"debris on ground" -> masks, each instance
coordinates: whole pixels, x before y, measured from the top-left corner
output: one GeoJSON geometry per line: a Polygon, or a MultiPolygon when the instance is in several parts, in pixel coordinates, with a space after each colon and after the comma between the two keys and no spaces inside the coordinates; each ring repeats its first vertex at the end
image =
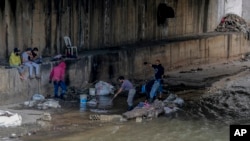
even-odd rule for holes
{"type": "Polygon", "coordinates": [[[137,118],[137,121],[141,121],[139,120],[141,119],[136,117],[154,118],[158,118],[157,117],[162,114],[168,115],[173,113],[179,110],[184,104],[184,100],[176,95],[175,94],[171,94],[163,101],[161,101],[157,99],[151,104],[150,104],[146,102],[140,102],[133,110],[123,113],[123,116],[128,119],[137,118]]]}
{"type": "Polygon", "coordinates": [[[133,110],[125,112],[124,114],[123,112],[123,116],[128,119],[130,119],[138,117],[143,117],[152,118],[157,117],[164,112],[164,103],[162,101],[156,100],[151,104],[146,103],[148,102],[143,103],[145,102],[140,102],[133,110]]]}
{"type": "Polygon", "coordinates": [[[96,98],[92,98],[91,100],[87,101],[87,105],[90,106],[97,106],[98,102],[96,98]]]}
{"type": "Polygon", "coordinates": [[[12,113],[8,111],[4,111],[0,110],[0,127],[12,127],[21,126],[22,122],[22,118],[19,114],[15,113],[12,113]]]}
{"type": "Polygon", "coordinates": [[[249,31],[250,33],[249,28],[247,22],[241,17],[235,14],[227,14],[226,16],[222,18],[220,23],[215,30],[215,31],[222,32],[242,32],[246,34],[247,35],[247,39],[249,39],[249,31]]]}
{"type": "Polygon", "coordinates": [[[114,86],[112,86],[112,85],[108,83],[103,81],[100,81],[96,83],[95,86],[96,91],[96,95],[105,95],[114,94],[114,86]]]}
{"type": "Polygon", "coordinates": [[[96,114],[94,115],[89,115],[89,119],[92,120],[109,121],[120,121],[124,118],[120,115],[100,115],[96,114]]]}
{"type": "Polygon", "coordinates": [[[180,111],[180,108],[184,106],[184,100],[176,95],[175,94],[171,94],[163,101],[165,105],[164,110],[166,116],[168,116],[178,111],[179,109],[180,111]]]}
{"type": "Polygon", "coordinates": [[[37,119],[36,122],[36,123],[42,127],[46,127],[44,128],[48,127],[51,127],[51,123],[49,122],[53,119],[52,118],[50,113],[42,113],[44,114],[40,117],[42,118],[37,119]]]}
{"type": "Polygon", "coordinates": [[[181,71],[178,73],[193,73],[204,70],[202,68],[198,68],[196,69],[191,69],[188,71],[181,71]]]}
{"type": "Polygon", "coordinates": [[[61,104],[60,106],[59,101],[52,99],[46,99],[41,95],[35,94],[34,96],[33,94],[32,100],[26,101],[24,102],[24,106],[32,108],[36,108],[42,110],[44,110],[50,108],[61,108],[61,104]]]}

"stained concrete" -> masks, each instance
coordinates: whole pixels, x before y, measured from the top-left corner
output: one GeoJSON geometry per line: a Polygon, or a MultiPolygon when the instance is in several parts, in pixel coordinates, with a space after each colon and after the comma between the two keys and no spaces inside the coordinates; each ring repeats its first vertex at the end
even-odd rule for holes
{"type": "MultiPolygon", "coordinates": [[[[245,38],[243,34],[204,34],[206,35],[188,36],[185,38],[174,38],[157,42],[149,42],[142,44],[137,44],[118,47],[110,49],[97,50],[87,51],[83,53],[76,59],[66,59],[67,68],[66,73],[66,79],[65,79],[67,86],[73,86],[78,88],[86,86],[89,83],[100,80],[112,83],[117,83],[116,78],[120,75],[122,75],[129,79],[145,80],[153,76],[153,70],[148,71],[143,64],[144,60],[153,63],[156,59],[160,59],[162,64],[166,69],[166,71],[185,67],[190,65],[207,64],[215,62],[219,60],[227,60],[238,57],[249,52],[249,42],[245,38]]],[[[21,81],[16,69],[5,69],[4,65],[0,70],[1,77],[0,95],[1,100],[0,105],[9,104],[23,101],[29,99],[34,94],[39,93],[44,95],[53,94],[53,85],[48,83],[49,81],[49,75],[50,71],[57,62],[50,62],[49,60],[41,65],[41,79],[38,81],[37,79],[21,81]]]]}
{"type": "Polygon", "coordinates": [[[0,10],[0,59],[7,58],[14,47],[19,47],[22,51],[28,47],[37,47],[41,51],[43,56],[52,56],[60,53],[64,53],[65,46],[63,36],[70,36],[73,45],[77,46],[79,51],[83,51],[95,49],[102,49],[109,48],[148,41],[155,41],[167,39],[173,37],[181,37],[187,35],[194,35],[214,31],[224,13],[218,10],[226,8],[219,1],[203,0],[149,0],[145,1],[137,0],[124,0],[120,1],[104,0],[77,0],[73,1],[63,0],[35,0],[37,1],[24,0],[20,1],[16,0],[2,0],[0,10]],[[159,4],[166,4],[174,13],[174,17],[168,18],[160,25],[157,24],[157,13],[159,4]]]}

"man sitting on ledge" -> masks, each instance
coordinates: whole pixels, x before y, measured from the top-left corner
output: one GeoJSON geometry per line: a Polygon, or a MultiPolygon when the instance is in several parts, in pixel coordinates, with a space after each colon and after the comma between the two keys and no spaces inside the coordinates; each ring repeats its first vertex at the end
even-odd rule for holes
{"type": "Polygon", "coordinates": [[[32,79],[34,78],[33,73],[33,67],[35,67],[36,78],[40,79],[38,78],[40,78],[39,73],[40,75],[40,68],[39,64],[36,63],[29,60],[29,56],[31,55],[31,50],[32,50],[31,48],[27,48],[26,51],[25,50],[22,54],[22,63],[29,68],[29,78],[32,79]]]}
{"type": "Polygon", "coordinates": [[[18,48],[14,48],[13,52],[11,54],[9,59],[9,63],[10,67],[17,68],[20,75],[20,79],[22,79],[23,81],[24,77],[24,65],[21,64],[20,50],[18,48]]]}

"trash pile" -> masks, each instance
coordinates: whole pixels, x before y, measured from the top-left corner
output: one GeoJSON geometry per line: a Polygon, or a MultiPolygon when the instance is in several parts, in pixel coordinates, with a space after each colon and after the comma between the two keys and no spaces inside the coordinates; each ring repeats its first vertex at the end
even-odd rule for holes
{"type": "Polygon", "coordinates": [[[180,110],[180,109],[184,104],[184,100],[176,95],[175,94],[171,94],[163,101],[156,100],[151,104],[150,104],[146,102],[140,102],[133,110],[123,113],[123,115],[126,119],[130,119],[140,117],[151,118],[155,118],[159,116],[161,114],[169,115],[174,113],[180,110]]]}
{"type": "MultiPolygon", "coordinates": [[[[89,95],[88,96],[87,102],[88,101],[91,99],[96,97],[97,96],[106,96],[112,94],[114,94],[114,90],[115,90],[114,86],[107,82],[102,81],[98,81],[96,84],[92,83],[91,85],[87,86],[84,88],[69,87],[67,91],[66,99],[69,100],[79,100],[80,96],[83,94],[89,95]],[[95,86],[92,86],[93,85],[95,86]]],[[[93,100],[88,103],[90,103],[95,105],[97,101],[94,98],[93,100]]]]}
{"type": "Polygon", "coordinates": [[[96,94],[97,95],[105,95],[114,94],[114,86],[112,86],[112,85],[108,83],[103,81],[99,81],[99,82],[95,84],[96,94]]]}
{"type": "Polygon", "coordinates": [[[32,100],[26,101],[24,102],[24,106],[36,108],[41,110],[45,110],[49,108],[61,108],[60,104],[58,103],[60,102],[53,99],[45,99],[45,97],[43,95],[39,94],[34,94],[32,98],[32,100]]]}
{"type": "Polygon", "coordinates": [[[215,30],[215,31],[222,32],[242,32],[246,34],[249,34],[249,28],[246,21],[242,18],[239,16],[235,14],[227,14],[226,16],[222,18],[220,23],[215,30]]]}
{"type": "Polygon", "coordinates": [[[22,117],[16,113],[12,113],[8,111],[4,111],[0,110],[0,127],[12,127],[21,126],[22,121],[22,117]]]}
{"type": "Polygon", "coordinates": [[[184,100],[176,95],[177,94],[171,94],[163,101],[165,106],[164,109],[165,115],[169,115],[176,112],[176,111],[180,110],[180,108],[184,106],[184,100]]]}
{"type": "Polygon", "coordinates": [[[67,101],[76,101],[80,100],[80,105],[81,111],[85,111],[87,109],[91,111],[92,112],[103,113],[107,113],[107,110],[104,109],[110,109],[112,105],[112,100],[111,102],[112,96],[113,93],[114,95],[115,88],[114,86],[107,82],[103,81],[96,81],[88,85],[87,84],[84,88],[82,87],[78,88],[74,87],[70,87],[68,88],[66,96],[65,96],[67,101]]]}
{"type": "Polygon", "coordinates": [[[94,88],[89,88],[87,103],[88,106],[92,107],[96,107],[96,106],[104,108],[106,106],[111,106],[109,105],[108,105],[111,100],[110,96],[108,95],[113,94],[114,94],[114,90],[115,90],[114,86],[107,82],[101,81],[100,81],[95,84],[94,88]]]}

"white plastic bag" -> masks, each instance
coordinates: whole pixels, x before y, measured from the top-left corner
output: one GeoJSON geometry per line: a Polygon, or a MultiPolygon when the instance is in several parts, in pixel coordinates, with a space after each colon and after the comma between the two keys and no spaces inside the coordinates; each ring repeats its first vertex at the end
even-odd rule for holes
{"type": "Polygon", "coordinates": [[[164,107],[164,110],[165,114],[170,114],[177,111],[178,110],[180,109],[177,107],[171,107],[173,108],[168,107],[164,107]]]}
{"type": "Polygon", "coordinates": [[[15,114],[8,111],[1,111],[0,109],[0,127],[13,127],[20,126],[22,122],[22,117],[16,113],[15,114]]]}
{"type": "Polygon", "coordinates": [[[92,99],[86,103],[90,106],[96,106],[97,104],[97,100],[96,99],[92,99]]]}
{"type": "Polygon", "coordinates": [[[39,94],[34,94],[32,98],[32,100],[39,100],[37,101],[41,100],[44,100],[45,98],[43,95],[39,94]]]}
{"type": "Polygon", "coordinates": [[[43,103],[43,106],[46,106],[50,108],[61,108],[61,104],[60,106],[59,101],[53,100],[54,99],[50,99],[43,103]]]}
{"type": "Polygon", "coordinates": [[[174,103],[181,107],[184,105],[184,100],[181,98],[177,97],[173,102],[174,103]]]}
{"type": "Polygon", "coordinates": [[[172,93],[163,101],[165,102],[169,102],[174,101],[177,97],[177,95],[176,94],[172,94],[172,93]]]}
{"type": "Polygon", "coordinates": [[[103,81],[99,81],[99,82],[95,84],[96,92],[97,95],[107,95],[114,92],[113,91],[114,86],[112,86],[112,85],[108,83],[103,81]]]}

